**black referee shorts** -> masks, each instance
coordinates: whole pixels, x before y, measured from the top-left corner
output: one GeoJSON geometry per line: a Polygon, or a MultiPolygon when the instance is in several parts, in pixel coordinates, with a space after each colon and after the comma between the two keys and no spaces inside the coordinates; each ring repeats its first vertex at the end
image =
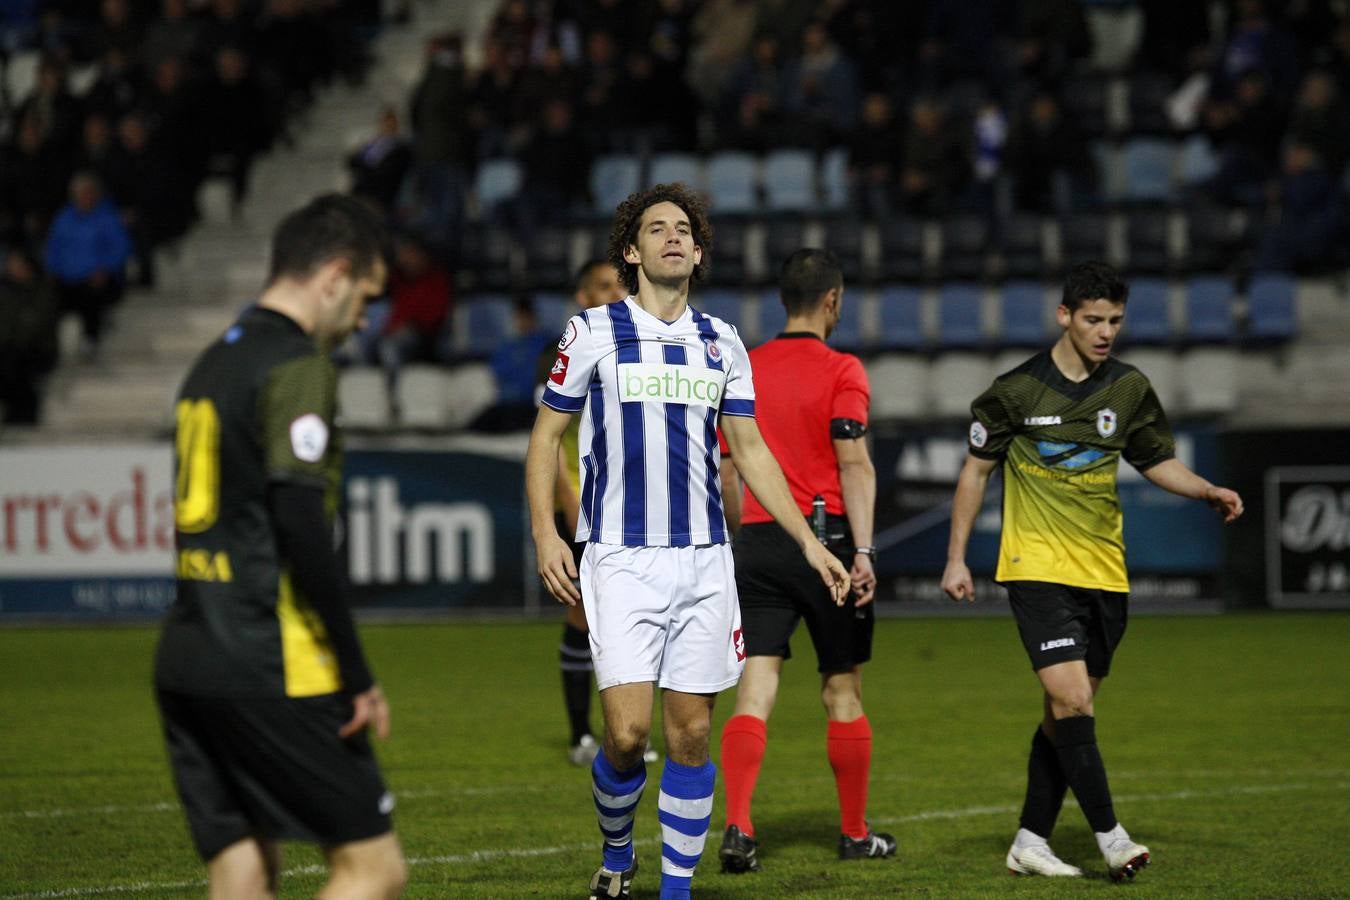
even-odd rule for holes
{"type": "MultiPolygon", "coordinates": [[[[736,578],[747,655],[791,657],[789,642],[799,620],[804,618],[817,655],[819,673],[845,672],[870,660],[874,625],[873,604],[855,607],[852,593],[841,608],[835,605],[817,572],[809,566],[794,540],[776,522],[743,526],[734,543],[736,578]]],[[[848,569],[854,548],[851,544],[830,547],[848,569]]]]}
{"type": "Polygon", "coordinates": [[[211,698],[179,694],[159,689],[157,696],[172,771],[197,851],[206,862],[233,843],[251,836],[267,841],[296,840],[332,846],[379,836],[390,832],[393,797],[386,791],[365,731],[343,740],[336,732],[352,716],[350,699],[335,694],[304,698],[211,698]]]}
{"type": "Polygon", "coordinates": [[[1071,660],[1085,660],[1089,676],[1101,678],[1108,676],[1114,653],[1125,633],[1128,616],[1128,593],[1081,588],[1046,582],[1009,581],[1003,583],[1023,642],[1034,670],[1071,660]]]}

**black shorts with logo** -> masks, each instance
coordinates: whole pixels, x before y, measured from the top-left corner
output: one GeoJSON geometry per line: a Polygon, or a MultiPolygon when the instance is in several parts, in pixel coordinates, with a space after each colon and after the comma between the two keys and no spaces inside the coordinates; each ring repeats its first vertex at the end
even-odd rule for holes
{"type": "Polygon", "coordinates": [[[1034,670],[1071,660],[1085,660],[1089,676],[1102,677],[1108,675],[1114,653],[1126,630],[1128,614],[1128,593],[1081,588],[1046,582],[1024,581],[1009,581],[1004,583],[1018,628],[1034,670]]]}
{"type": "MultiPolygon", "coordinates": [[[[852,593],[842,607],[836,606],[817,572],[811,568],[794,540],[776,522],[743,526],[734,543],[736,578],[747,655],[790,657],[789,640],[799,620],[804,618],[818,657],[818,671],[825,673],[848,671],[870,659],[874,624],[873,604],[855,607],[852,593]]],[[[847,541],[828,541],[827,545],[843,562],[846,568],[851,567],[854,547],[847,541]]]]}
{"type": "Polygon", "coordinates": [[[197,852],[207,861],[236,841],[252,836],[268,841],[299,840],[330,846],[376,837],[391,831],[392,796],[386,791],[365,730],[343,740],[336,732],[351,716],[351,699],[335,694],[303,698],[213,698],[174,693],[160,688],[156,691],[171,767],[197,852]]]}

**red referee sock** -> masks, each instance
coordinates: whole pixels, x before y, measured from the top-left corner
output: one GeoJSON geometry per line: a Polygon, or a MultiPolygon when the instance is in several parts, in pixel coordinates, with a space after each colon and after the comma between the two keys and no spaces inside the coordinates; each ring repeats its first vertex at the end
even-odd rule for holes
{"type": "Polygon", "coordinates": [[[727,826],[735,825],[745,834],[753,837],[754,833],[750,815],[751,801],[765,751],[767,727],[765,721],[750,715],[737,715],[726,721],[721,740],[721,765],[725,788],[727,811],[727,826]]]}
{"type": "Polygon", "coordinates": [[[865,816],[871,760],[872,734],[869,722],[865,715],[850,722],[828,721],[827,754],[835,776],[841,815],[841,833],[856,839],[865,838],[868,832],[865,816]]]}

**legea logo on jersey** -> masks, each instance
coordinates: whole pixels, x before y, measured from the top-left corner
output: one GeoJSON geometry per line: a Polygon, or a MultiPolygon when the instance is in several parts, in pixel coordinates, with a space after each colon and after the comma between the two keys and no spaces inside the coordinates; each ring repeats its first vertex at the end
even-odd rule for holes
{"type": "Polygon", "coordinates": [[[391,477],[355,477],[348,481],[348,550],[351,579],[356,584],[489,582],[495,577],[493,517],[487,506],[477,502],[401,504],[398,479],[391,477]]]}
{"type": "Polygon", "coordinates": [[[725,384],[726,374],[720,370],[662,363],[625,363],[618,366],[618,385],[621,402],[638,402],[649,401],[701,405],[715,408],[719,406],[725,384]]]}

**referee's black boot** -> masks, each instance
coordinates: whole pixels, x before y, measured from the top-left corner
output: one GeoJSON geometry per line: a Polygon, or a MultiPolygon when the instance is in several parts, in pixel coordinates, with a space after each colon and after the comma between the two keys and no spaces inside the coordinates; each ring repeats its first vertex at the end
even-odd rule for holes
{"type": "Polygon", "coordinates": [[[738,874],[748,872],[758,871],[762,868],[757,858],[757,841],[742,832],[738,826],[730,825],[725,831],[720,851],[721,868],[723,873],[738,874]]]}
{"type": "Polygon", "coordinates": [[[863,839],[854,839],[847,835],[841,834],[839,845],[839,857],[843,860],[849,860],[867,858],[881,858],[893,856],[897,847],[896,839],[889,834],[870,831],[863,839]]]}

